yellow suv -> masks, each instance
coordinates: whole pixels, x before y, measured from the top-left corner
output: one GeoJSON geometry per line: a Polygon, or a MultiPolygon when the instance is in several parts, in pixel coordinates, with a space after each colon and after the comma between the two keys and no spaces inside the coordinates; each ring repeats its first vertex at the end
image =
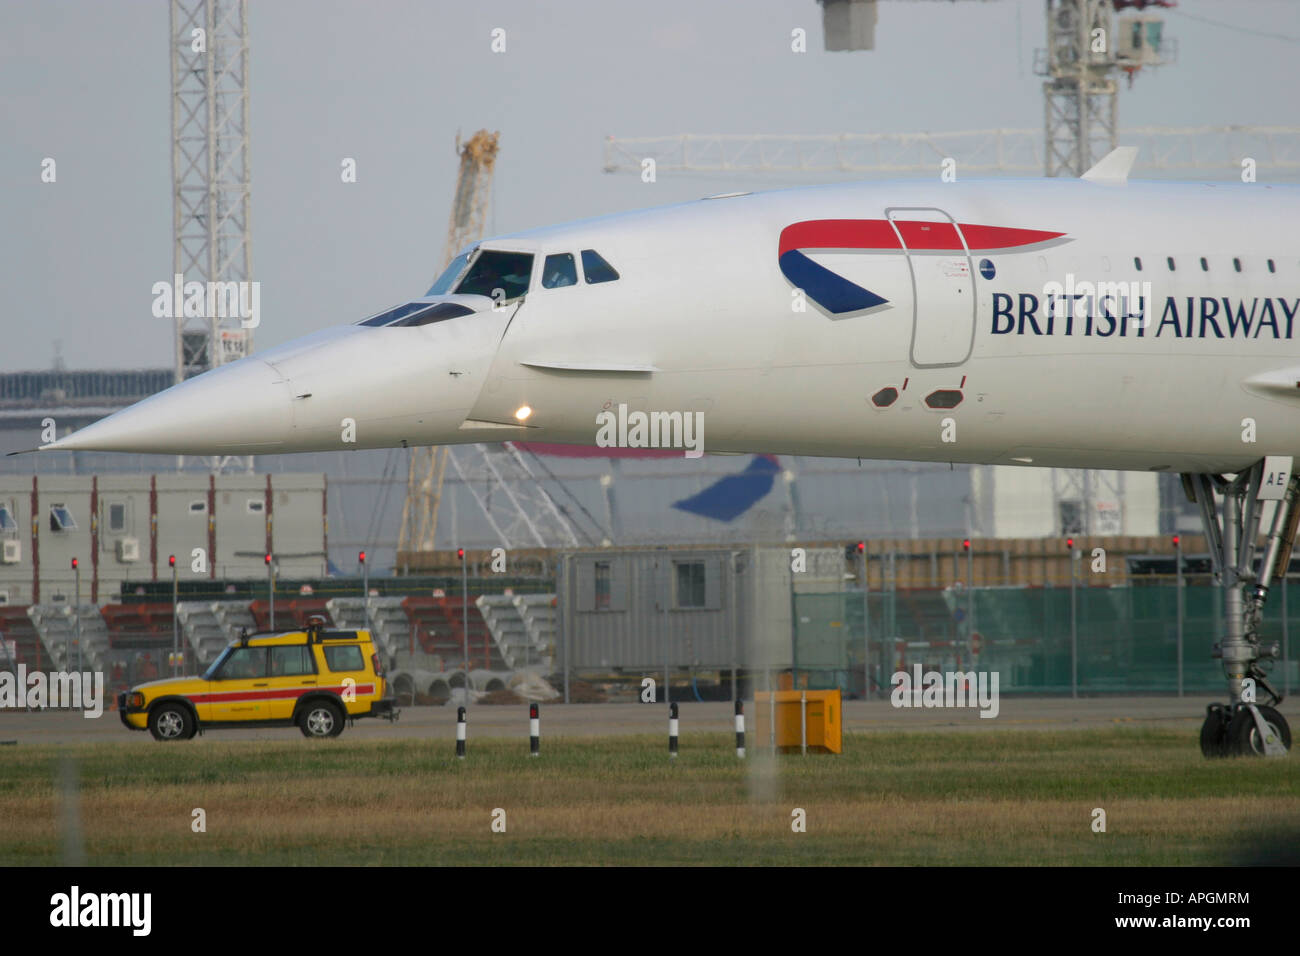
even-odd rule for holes
{"type": "Polygon", "coordinates": [[[297,726],[309,738],[335,737],[343,732],[345,720],[378,715],[394,721],[399,713],[392,698],[386,695],[386,682],[373,640],[367,631],[325,631],[322,621],[312,620],[306,630],[239,638],[224,650],[202,676],[167,679],[141,684],[117,696],[120,719],[130,730],[148,730],[159,741],[188,739],[212,727],[297,726]]]}

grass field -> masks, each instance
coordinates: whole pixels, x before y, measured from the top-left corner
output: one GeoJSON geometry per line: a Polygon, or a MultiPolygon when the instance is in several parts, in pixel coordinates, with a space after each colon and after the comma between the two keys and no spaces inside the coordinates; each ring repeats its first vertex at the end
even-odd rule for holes
{"type": "Polygon", "coordinates": [[[866,864],[1191,865],[1260,862],[1267,838],[1289,863],[1300,859],[1300,764],[1294,756],[1281,760],[1205,761],[1188,732],[1115,729],[1098,731],[848,735],[843,756],[781,756],[767,777],[761,760],[737,761],[727,734],[685,735],[679,760],[669,762],[663,737],[547,738],[540,759],[528,759],[525,740],[473,740],[467,761],[456,761],[444,742],[222,742],[204,746],[115,744],[72,747],[16,747],[0,750],[0,865],[61,863],[68,810],[58,783],[61,763],[72,757],[80,780],[77,799],[85,862],[94,865],[207,864],[866,864]],[[794,807],[806,810],[807,833],[791,832],[794,807]],[[1095,807],[1107,811],[1107,833],[1091,831],[1095,807]],[[206,833],[191,831],[193,808],[206,811],[206,833]],[[495,808],[505,810],[506,833],[490,830],[495,808]]]}

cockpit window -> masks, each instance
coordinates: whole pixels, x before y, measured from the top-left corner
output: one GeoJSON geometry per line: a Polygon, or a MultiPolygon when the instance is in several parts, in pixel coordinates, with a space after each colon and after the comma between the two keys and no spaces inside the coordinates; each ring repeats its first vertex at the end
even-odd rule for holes
{"type": "Polygon", "coordinates": [[[596,250],[588,249],[581,252],[583,268],[586,282],[590,284],[619,280],[619,274],[596,250]]]}
{"type": "Polygon", "coordinates": [[[420,303],[416,302],[397,307],[365,320],[357,324],[374,327],[407,327],[422,326],[452,318],[473,314],[473,310],[461,304],[448,302],[438,303],[420,303]]]}
{"type": "Polygon", "coordinates": [[[577,273],[575,257],[572,253],[551,254],[545,258],[542,273],[542,287],[546,289],[577,285],[577,273]]]}
{"type": "Polygon", "coordinates": [[[523,296],[528,290],[533,260],[533,254],[498,250],[482,250],[456,289],[457,294],[477,294],[505,301],[523,296]],[[501,292],[493,294],[499,288],[501,292]]]}
{"type": "Polygon", "coordinates": [[[364,320],[356,324],[373,327],[388,325],[410,316],[419,311],[430,307],[429,303],[412,302],[396,307],[364,320]]]}
{"type": "Polygon", "coordinates": [[[436,280],[433,285],[426,294],[426,296],[444,295],[448,292],[456,280],[464,270],[470,258],[470,252],[466,252],[453,260],[436,280]]]}

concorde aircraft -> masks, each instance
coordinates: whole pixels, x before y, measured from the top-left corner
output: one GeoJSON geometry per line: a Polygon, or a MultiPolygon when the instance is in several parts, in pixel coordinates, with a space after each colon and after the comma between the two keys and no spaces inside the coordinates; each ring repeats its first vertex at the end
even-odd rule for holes
{"type": "Polygon", "coordinates": [[[1260,608],[1278,569],[1287,567],[1299,517],[1300,481],[1290,469],[1300,445],[1300,253],[1292,231],[1300,216],[1300,189],[1276,185],[1129,183],[1135,150],[1121,147],[1077,180],[859,183],[737,194],[524,232],[480,242],[459,256],[423,296],[206,372],[48,445],[49,449],[227,455],[517,440],[594,445],[661,445],[699,450],[1176,472],[1201,511],[1214,565],[1226,589],[1224,638],[1219,647],[1230,700],[1208,706],[1200,742],[1206,755],[1286,753],[1291,736],[1263,666],[1278,650],[1258,639],[1260,608]]]}

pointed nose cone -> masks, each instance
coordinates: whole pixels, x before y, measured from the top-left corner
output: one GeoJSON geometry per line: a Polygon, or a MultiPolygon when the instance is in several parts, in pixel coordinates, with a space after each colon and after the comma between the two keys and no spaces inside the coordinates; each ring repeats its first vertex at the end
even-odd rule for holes
{"type": "Polygon", "coordinates": [[[272,367],[258,357],[249,357],[227,366],[214,369],[179,384],[45,446],[41,450],[81,450],[165,454],[246,454],[273,453],[288,440],[292,430],[289,383],[272,367]]]}

